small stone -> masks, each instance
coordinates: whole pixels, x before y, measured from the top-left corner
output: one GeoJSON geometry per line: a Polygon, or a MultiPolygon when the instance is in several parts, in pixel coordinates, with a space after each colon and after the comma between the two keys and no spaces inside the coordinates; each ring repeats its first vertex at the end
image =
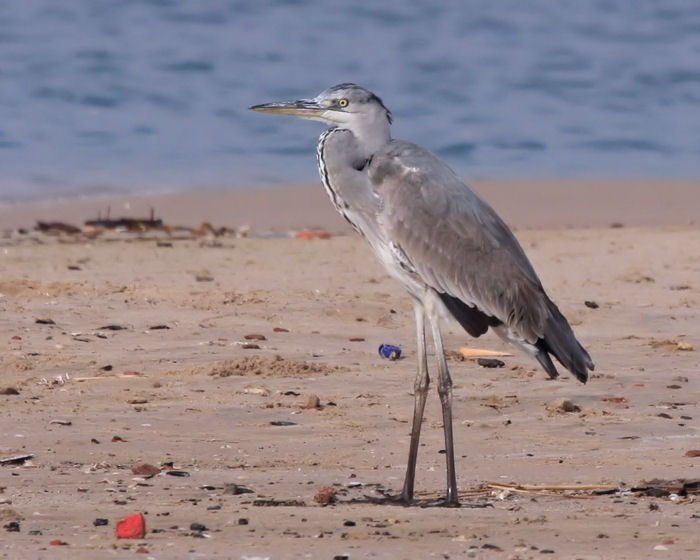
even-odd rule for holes
{"type": "Polygon", "coordinates": [[[252,489],[233,483],[225,483],[223,489],[223,494],[236,495],[244,494],[249,493],[255,493],[252,489]]]}
{"type": "Polygon", "coordinates": [[[109,524],[109,520],[105,518],[97,518],[93,521],[93,525],[96,526],[105,526],[109,524]]]}
{"type": "Polygon", "coordinates": [[[563,398],[553,401],[546,405],[546,409],[550,412],[555,413],[567,413],[580,412],[581,408],[568,399],[563,398]]]}
{"type": "Polygon", "coordinates": [[[239,526],[240,525],[247,525],[249,524],[249,520],[246,518],[239,518],[237,522],[239,526]]]}
{"type": "Polygon", "coordinates": [[[246,334],[248,335],[244,335],[244,339],[249,340],[254,340],[263,341],[267,340],[265,336],[261,334],[246,334]]]}
{"type": "Polygon", "coordinates": [[[0,395],[20,395],[19,390],[13,387],[5,387],[7,388],[0,389],[0,395]]]}
{"type": "Polygon", "coordinates": [[[203,524],[199,523],[192,523],[190,526],[190,530],[199,532],[208,531],[207,527],[203,524]]]}
{"type": "Polygon", "coordinates": [[[336,498],[337,490],[332,486],[325,486],[320,488],[314,497],[314,501],[323,506],[336,502],[336,498]]]}
{"type": "Polygon", "coordinates": [[[10,521],[10,522],[4,525],[3,528],[4,528],[9,532],[20,532],[20,523],[17,521],[10,521]]]}
{"type": "Polygon", "coordinates": [[[598,303],[594,301],[586,300],[585,302],[584,300],[584,305],[589,308],[594,309],[600,308],[598,303]]]}
{"type": "Polygon", "coordinates": [[[494,358],[478,358],[477,361],[478,365],[488,368],[500,368],[505,367],[505,363],[501,360],[494,358]]]}
{"type": "Polygon", "coordinates": [[[115,324],[109,324],[99,328],[98,330],[109,330],[114,331],[125,330],[128,328],[126,327],[121,325],[115,324]]]}
{"type": "Polygon", "coordinates": [[[158,474],[162,471],[160,468],[148,463],[143,463],[130,467],[133,474],[141,476],[149,477],[149,478],[158,474]]]}

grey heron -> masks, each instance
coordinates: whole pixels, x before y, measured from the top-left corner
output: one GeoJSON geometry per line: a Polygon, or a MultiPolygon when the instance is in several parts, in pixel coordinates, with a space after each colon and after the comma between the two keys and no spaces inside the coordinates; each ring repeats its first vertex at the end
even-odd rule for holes
{"type": "Polygon", "coordinates": [[[335,208],[368,242],[390,275],[405,287],[413,302],[417,334],[417,374],[414,385],[415,397],[407,468],[402,493],[394,499],[407,505],[413,502],[416,463],[421,426],[429,383],[425,328],[426,318],[432,335],[437,362],[439,399],[441,403],[446,454],[447,492],[442,505],[459,506],[454,457],[452,417],[452,383],[445,357],[439,319],[450,314],[471,336],[478,337],[491,328],[497,335],[534,357],[552,378],[559,376],[550,354],[584,384],[594,363],[553,301],[547,295],[535,271],[510,229],[491,207],[433,153],[413,143],[391,138],[392,115],[378,96],[358,85],[346,83],[328,88],[313,99],[261,104],[250,107],[254,111],[292,115],[325,123],[331,127],[321,134],[317,147],[318,166],[322,182],[335,208]]]}

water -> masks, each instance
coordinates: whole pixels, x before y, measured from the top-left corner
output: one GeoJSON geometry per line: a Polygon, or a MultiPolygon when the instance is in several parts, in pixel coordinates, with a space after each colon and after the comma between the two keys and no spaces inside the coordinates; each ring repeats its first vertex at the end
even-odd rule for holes
{"type": "Polygon", "coordinates": [[[381,95],[395,116],[394,135],[428,146],[466,177],[549,177],[700,178],[700,10],[697,2],[678,0],[581,1],[571,0],[438,1],[208,0],[2,0],[0,12],[0,201],[212,187],[232,187],[317,181],[313,150],[321,125],[247,111],[254,103],[313,96],[333,83],[354,80],[381,95]]]}

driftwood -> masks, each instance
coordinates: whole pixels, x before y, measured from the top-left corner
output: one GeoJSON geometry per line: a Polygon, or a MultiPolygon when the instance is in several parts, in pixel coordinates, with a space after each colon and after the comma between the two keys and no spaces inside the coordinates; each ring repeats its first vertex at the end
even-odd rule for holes
{"type": "Polygon", "coordinates": [[[151,229],[161,229],[164,225],[162,219],[155,218],[154,209],[150,208],[150,214],[149,218],[131,218],[125,217],[114,219],[109,218],[110,211],[108,207],[107,216],[103,219],[99,213],[98,218],[94,220],[89,220],[85,221],[85,225],[89,227],[109,229],[123,228],[129,231],[145,231],[151,229]]]}
{"type": "MultiPolygon", "coordinates": [[[[105,218],[99,212],[97,219],[86,220],[82,228],[65,222],[57,221],[38,221],[35,229],[48,235],[63,235],[76,236],[81,235],[90,239],[97,237],[107,232],[126,232],[136,234],[142,234],[148,232],[163,232],[171,239],[189,239],[201,237],[220,237],[226,235],[236,234],[236,230],[226,227],[215,227],[207,222],[202,222],[200,226],[195,228],[183,226],[176,226],[164,223],[162,219],[155,217],[155,209],[151,208],[149,217],[145,218],[120,217],[116,218],[110,218],[110,210],[108,206],[105,218]],[[173,237],[179,232],[183,233],[181,237],[173,237]]],[[[242,228],[240,234],[245,236],[247,232],[242,228]]]]}
{"type": "Polygon", "coordinates": [[[57,221],[52,221],[48,222],[38,221],[37,224],[36,229],[44,233],[52,235],[64,233],[67,234],[76,234],[83,233],[81,229],[71,224],[57,221]]]}

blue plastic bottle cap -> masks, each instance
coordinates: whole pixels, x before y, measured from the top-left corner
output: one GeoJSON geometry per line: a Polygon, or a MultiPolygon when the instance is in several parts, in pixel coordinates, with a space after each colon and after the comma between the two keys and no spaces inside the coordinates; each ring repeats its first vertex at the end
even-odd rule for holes
{"type": "Polygon", "coordinates": [[[401,355],[401,349],[400,347],[388,344],[381,344],[378,349],[379,355],[383,357],[393,361],[399,359],[401,355]]]}

